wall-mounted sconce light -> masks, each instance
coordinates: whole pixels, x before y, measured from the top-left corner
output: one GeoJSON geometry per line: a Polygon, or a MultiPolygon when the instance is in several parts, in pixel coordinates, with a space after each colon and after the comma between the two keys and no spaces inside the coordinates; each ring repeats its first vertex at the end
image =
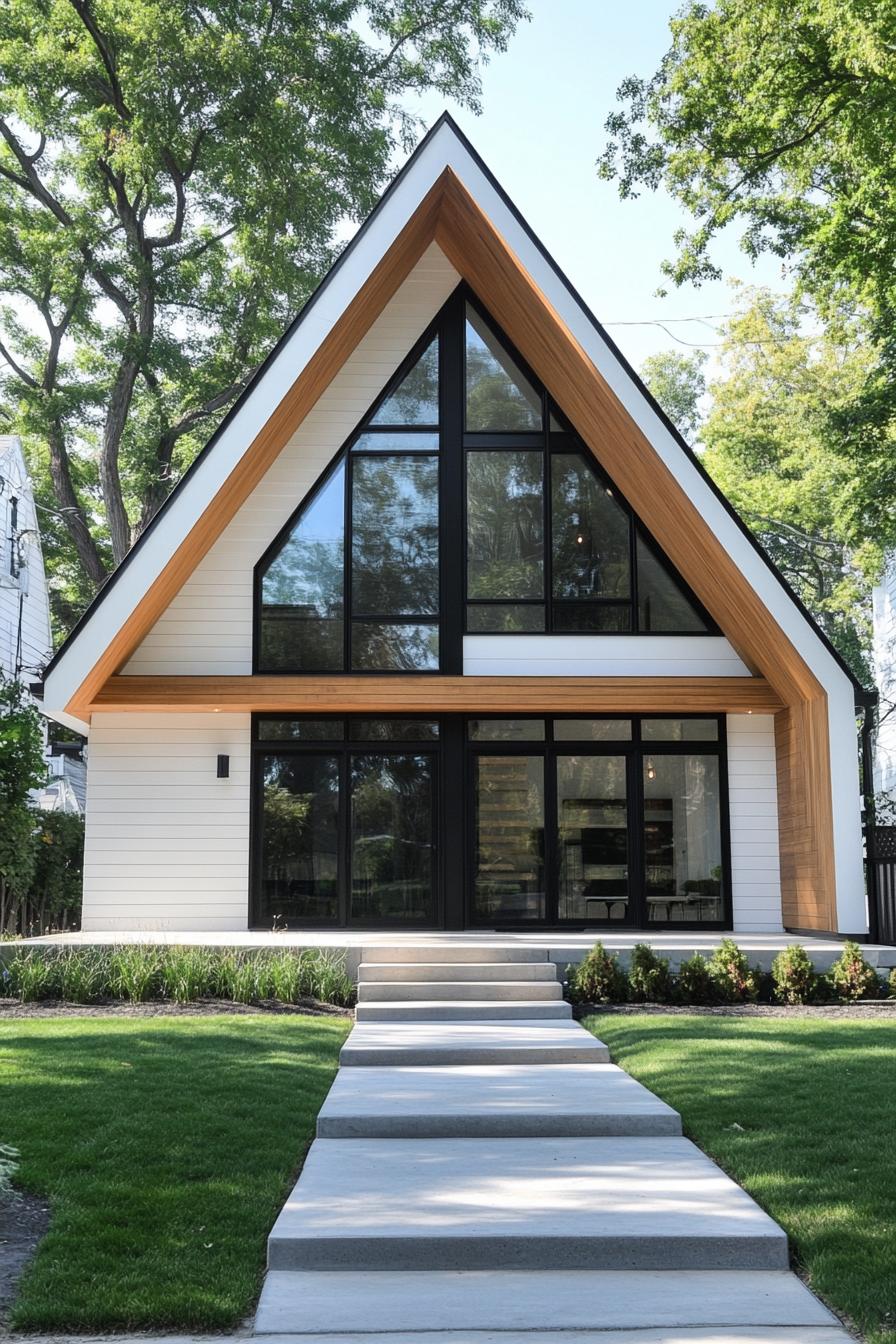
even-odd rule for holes
{"type": "Polygon", "coordinates": [[[217,759],[217,778],[222,779],[229,778],[229,755],[223,754],[218,754],[217,759]]]}

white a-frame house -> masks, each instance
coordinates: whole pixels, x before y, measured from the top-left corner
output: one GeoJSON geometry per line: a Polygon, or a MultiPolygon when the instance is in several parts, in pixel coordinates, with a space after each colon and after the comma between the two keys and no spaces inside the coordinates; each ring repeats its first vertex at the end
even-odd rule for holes
{"type": "Polygon", "coordinates": [[[855,713],[860,688],[449,118],[437,123],[49,668],[43,689],[47,713],[90,734],[84,929],[242,930],[249,928],[641,928],[866,931],[855,713]]]}

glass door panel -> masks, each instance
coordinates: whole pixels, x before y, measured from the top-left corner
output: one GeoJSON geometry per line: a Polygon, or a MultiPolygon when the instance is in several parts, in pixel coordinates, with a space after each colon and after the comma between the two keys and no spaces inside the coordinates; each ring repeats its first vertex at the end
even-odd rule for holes
{"type": "Polygon", "coordinates": [[[559,871],[559,920],[564,921],[626,921],[630,899],[628,815],[625,755],[563,755],[557,757],[557,824],[559,871]]]}
{"type": "Polygon", "coordinates": [[[303,754],[263,755],[261,768],[262,790],[260,814],[261,878],[257,916],[262,926],[294,926],[297,922],[334,923],[339,919],[339,758],[335,755],[303,754]]]}
{"type": "Polygon", "coordinates": [[[350,922],[361,924],[373,922],[425,924],[435,922],[436,845],[434,801],[434,756],[421,753],[352,754],[350,764],[350,922]]]}
{"type": "Polygon", "coordinates": [[[688,753],[647,756],[644,761],[644,828],[645,884],[648,921],[721,921],[723,917],[723,873],[719,757],[688,753]]]}
{"type": "Polygon", "coordinates": [[[545,816],[544,757],[513,754],[504,756],[478,755],[474,760],[475,818],[473,898],[474,920],[479,923],[511,923],[545,919],[545,879],[544,846],[545,816]]]}

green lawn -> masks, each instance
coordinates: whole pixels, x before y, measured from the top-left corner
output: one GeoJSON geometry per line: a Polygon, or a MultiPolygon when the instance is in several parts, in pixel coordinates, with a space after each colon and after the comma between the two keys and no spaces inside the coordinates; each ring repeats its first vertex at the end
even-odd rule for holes
{"type": "Polygon", "coordinates": [[[191,1329],[231,1327],[253,1308],[264,1265],[266,1237],[306,1151],[320,1106],[335,1074],[338,1051],[351,1024],[344,1018],[285,1016],[14,1020],[0,1023],[0,1138],[21,1150],[20,1187],[51,1198],[52,1226],[22,1283],[11,1323],[22,1330],[101,1330],[169,1327],[191,1329]]]}
{"type": "Polygon", "coordinates": [[[681,1112],[687,1134],[747,1190],[788,1231],[794,1260],[808,1272],[813,1289],[860,1326],[870,1344],[892,1344],[896,1336],[896,1025],[893,1021],[733,1018],[599,1014],[584,1023],[609,1046],[614,1060],[681,1112]]]}

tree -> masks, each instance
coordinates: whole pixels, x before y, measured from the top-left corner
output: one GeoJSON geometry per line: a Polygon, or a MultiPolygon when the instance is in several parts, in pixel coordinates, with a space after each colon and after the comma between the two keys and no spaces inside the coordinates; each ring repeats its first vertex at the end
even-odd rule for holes
{"type": "Polygon", "coordinates": [[[675,351],[661,351],[645,359],[641,372],[647,387],[686,440],[693,443],[697,435],[701,421],[700,402],[706,391],[706,381],[703,369],[708,356],[700,350],[686,355],[675,351]]]}
{"type": "Polygon", "coordinates": [[[812,297],[826,320],[837,324],[844,306],[866,318],[877,356],[850,400],[837,406],[831,443],[852,465],[869,528],[879,538],[896,543],[896,450],[896,233],[892,226],[896,202],[896,9],[889,5],[866,5],[857,0],[761,0],[718,0],[712,5],[692,0],[671,20],[672,45],[652,78],[630,77],[618,89],[624,107],[607,118],[609,141],[598,163],[602,177],[617,180],[622,197],[662,185],[698,220],[695,230],[676,234],[677,255],[663,269],[676,284],[718,276],[710,245],[724,227],[743,225],[743,246],[750,256],[772,251],[792,266],[802,294],[812,297]]]}
{"type": "Polygon", "coordinates": [[[73,614],[121,559],[160,506],[180,473],[332,261],[340,221],[368,213],[385,178],[396,143],[407,144],[418,128],[400,98],[432,89],[478,109],[480,62],[504,47],[525,12],[522,0],[217,0],[205,5],[176,0],[11,0],[0,12],[0,350],[5,365],[3,414],[33,448],[41,503],[52,511],[50,559],[64,571],[64,614],[73,614]]]}
{"type": "Polygon", "coordinates": [[[747,309],[723,328],[722,373],[710,382],[710,407],[700,431],[703,464],[760,539],[767,551],[859,677],[870,685],[870,591],[882,564],[881,543],[869,538],[865,512],[850,463],[839,451],[831,415],[850,403],[864,383],[873,357],[858,332],[842,325],[837,335],[826,329],[812,334],[813,313],[797,300],[759,291],[749,293],[747,309]]]}
{"type": "Polygon", "coordinates": [[[31,790],[39,787],[46,778],[41,721],[36,709],[26,701],[23,690],[17,682],[0,678],[0,933],[6,929],[11,910],[10,897],[26,891],[34,873],[35,861],[35,813],[29,798],[31,790]]]}

